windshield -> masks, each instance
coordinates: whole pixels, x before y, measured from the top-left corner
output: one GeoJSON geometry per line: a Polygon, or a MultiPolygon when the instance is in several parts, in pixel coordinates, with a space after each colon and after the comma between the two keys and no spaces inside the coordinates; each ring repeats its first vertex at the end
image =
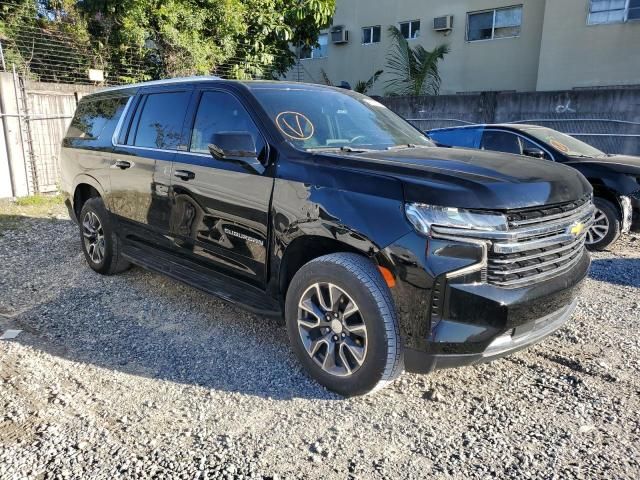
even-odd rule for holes
{"type": "Polygon", "coordinates": [[[597,157],[606,156],[605,153],[575,138],[563,133],[547,128],[534,128],[526,130],[526,132],[540,140],[548,144],[564,154],[569,156],[588,157],[597,157]]]}
{"type": "Polygon", "coordinates": [[[366,96],[350,92],[301,86],[296,88],[270,87],[252,87],[253,93],[265,109],[279,130],[291,144],[298,148],[307,150],[322,149],[384,149],[397,146],[434,146],[427,138],[404,120],[378,102],[366,96]]]}

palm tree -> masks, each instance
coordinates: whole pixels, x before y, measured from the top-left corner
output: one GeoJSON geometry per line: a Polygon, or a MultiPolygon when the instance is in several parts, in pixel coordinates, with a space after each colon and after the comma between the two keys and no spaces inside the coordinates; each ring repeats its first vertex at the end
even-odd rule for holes
{"type": "Polygon", "coordinates": [[[354,87],[354,91],[362,94],[366,94],[373,86],[379,77],[383,72],[383,70],[378,70],[366,81],[358,81],[354,87]]]}
{"type": "Polygon", "coordinates": [[[411,48],[399,29],[394,26],[390,26],[387,31],[395,43],[387,55],[387,74],[389,78],[385,84],[391,94],[398,95],[438,95],[441,81],[438,70],[438,63],[450,50],[448,45],[437,46],[434,50],[428,51],[420,45],[411,48]]]}

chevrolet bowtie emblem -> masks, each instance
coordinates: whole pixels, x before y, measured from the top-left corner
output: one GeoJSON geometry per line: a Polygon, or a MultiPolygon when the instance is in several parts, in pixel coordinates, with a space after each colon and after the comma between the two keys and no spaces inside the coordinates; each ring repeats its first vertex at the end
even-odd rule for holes
{"type": "Polygon", "coordinates": [[[575,236],[579,235],[583,232],[585,228],[584,224],[580,222],[570,227],[569,233],[575,236]]]}

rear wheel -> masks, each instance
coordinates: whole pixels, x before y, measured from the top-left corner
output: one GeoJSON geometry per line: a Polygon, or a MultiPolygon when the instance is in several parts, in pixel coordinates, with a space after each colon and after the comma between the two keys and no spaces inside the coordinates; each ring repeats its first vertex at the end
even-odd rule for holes
{"type": "Polygon", "coordinates": [[[594,200],[596,211],[593,225],[589,229],[586,234],[586,246],[591,250],[604,250],[618,239],[620,235],[622,226],[618,209],[609,201],[599,197],[595,197],[594,200]]]}
{"type": "Polygon", "coordinates": [[[120,242],[112,227],[110,216],[100,197],[94,197],[86,201],[82,208],[79,218],[80,233],[82,249],[89,266],[98,273],[110,275],[124,271],[131,265],[121,255],[120,242]]]}
{"type": "Polygon", "coordinates": [[[383,387],[402,374],[403,358],[397,319],[390,291],[373,263],[364,257],[349,252],[323,256],[304,265],[295,275],[287,293],[285,312],[288,332],[293,349],[300,361],[311,376],[329,389],[346,396],[365,394],[383,387]]]}

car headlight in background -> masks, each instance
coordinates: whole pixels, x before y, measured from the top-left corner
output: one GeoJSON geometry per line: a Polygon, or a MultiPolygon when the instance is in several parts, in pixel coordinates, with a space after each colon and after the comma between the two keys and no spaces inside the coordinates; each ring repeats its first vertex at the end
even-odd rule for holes
{"type": "Polygon", "coordinates": [[[466,230],[490,232],[507,231],[508,227],[507,219],[504,215],[493,213],[486,213],[450,207],[435,206],[417,203],[407,203],[405,207],[406,216],[418,232],[428,236],[431,232],[431,226],[438,226],[466,230]]]}

